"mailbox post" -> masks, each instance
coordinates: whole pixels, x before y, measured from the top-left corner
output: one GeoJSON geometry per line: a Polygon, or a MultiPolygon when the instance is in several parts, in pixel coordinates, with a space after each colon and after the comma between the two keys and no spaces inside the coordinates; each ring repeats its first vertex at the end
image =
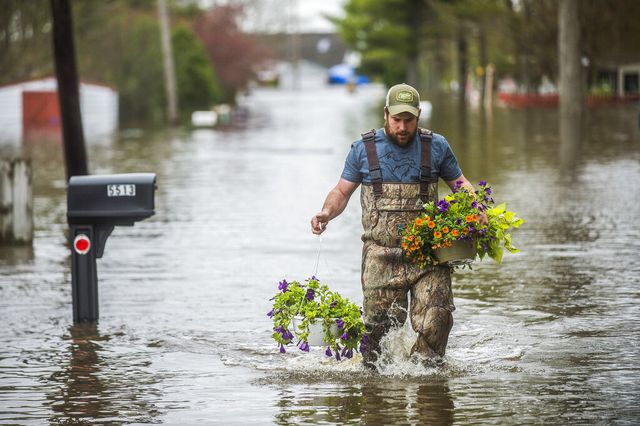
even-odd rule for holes
{"type": "Polygon", "coordinates": [[[99,318],[97,259],[102,257],[106,241],[113,230],[115,226],[133,226],[135,222],[140,221],[155,214],[154,202],[156,175],[152,173],[132,173],[128,174],[72,176],[68,183],[67,206],[67,216],[70,229],[72,260],[71,273],[72,277],[73,323],[95,321],[99,318]]]}

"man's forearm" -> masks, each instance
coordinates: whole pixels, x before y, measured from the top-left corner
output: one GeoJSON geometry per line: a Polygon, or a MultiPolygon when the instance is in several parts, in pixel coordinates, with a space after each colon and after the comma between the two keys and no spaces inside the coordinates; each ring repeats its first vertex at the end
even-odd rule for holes
{"type": "Polygon", "coordinates": [[[349,196],[341,192],[338,188],[333,188],[328,194],[321,210],[327,214],[327,220],[329,221],[341,214],[345,209],[349,199],[349,196]]]}

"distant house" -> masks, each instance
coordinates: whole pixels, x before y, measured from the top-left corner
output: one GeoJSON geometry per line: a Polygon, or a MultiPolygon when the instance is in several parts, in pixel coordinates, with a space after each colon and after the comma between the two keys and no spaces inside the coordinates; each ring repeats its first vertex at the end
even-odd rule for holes
{"type": "Polygon", "coordinates": [[[618,67],[617,72],[617,92],[618,96],[636,95],[640,95],[640,63],[634,63],[632,64],[625,64],[618,67]]]}
{"type": "MultiPolygon", "coordinates": [[[[12,83],[0,87],[0,144],[18,144],[22,141],[31,138],[45,136],[59,139],[61,134],[61,121],[58,101],[57,82],[54,77],[12,83]]],[[[118,122],[118,93],[112,88],[104,85],[86,82],[80,82],[80,102],[84,134],[87,141],[99,140],[112,134],[117,130],[118,122]]]]}

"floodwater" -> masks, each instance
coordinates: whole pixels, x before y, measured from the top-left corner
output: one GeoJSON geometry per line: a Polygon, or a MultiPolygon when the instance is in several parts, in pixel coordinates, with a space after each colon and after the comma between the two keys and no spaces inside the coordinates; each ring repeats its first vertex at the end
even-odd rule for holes
{"type": "Polygon", "coordinates": [[[33,249],[2,249],[0,260],[0,423],[19,424],[159,424],[549,424],[638,424],[640,413],[640,147],[637,106],[588,110],[583,138],[574,145],[572,158],[561,157],[557,113],[553,110],[460,110],[448,100],[434,98],[434,111],[426,125],[447,136],[468,179],[492,183],[497,200],[505,201],[527,221],[512,237],[522,253],[507,255],[500,266],[488,260],[454,273],[455,319],[444,366],[438,369],[416,365],[406,356],[414,335],[404,327],[391,333],[386,345],[391,361],[375,373],[365,371],[355,359],[341,362],[325,358],[321,347],[304,354],[294,348],[281,355],[272,339],[268,311],[279,280],[303,280],[314,274],[360,305],[360,208],[357,195],[321,238],[311,235],[308,222],[338,178],[350,144],[361,132],[381,124],[382,90],[372,87],[349,94],[342,88],[325,88],[318,84],[296,90],[257,89],[246,101],[250,111],[245,125],[229,130],[178,131],[174,133],[125,132],[115,141],[89,145],[90,167],[93,173],[148,171],[157,173],[156,216],[133,226],[116,228],[107,243],[104,256],[99,262],[100,319],[97,325],[72,326],[70,260],[66,238],[64,173],[60,146],[36,142],[25,148],[33,158],[36,232],[33,249]]]}

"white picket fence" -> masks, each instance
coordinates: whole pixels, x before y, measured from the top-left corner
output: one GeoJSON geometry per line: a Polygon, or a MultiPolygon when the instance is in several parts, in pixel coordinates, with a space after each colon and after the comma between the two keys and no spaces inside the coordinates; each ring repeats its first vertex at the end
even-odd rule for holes
{"type": "Polygon", "coordinates": [[[33,210],[32,177],[31,166],[29,161],[22,159],[0,159],[0,244],[12,245],[31,244],[33,239],[33,210]]]}

